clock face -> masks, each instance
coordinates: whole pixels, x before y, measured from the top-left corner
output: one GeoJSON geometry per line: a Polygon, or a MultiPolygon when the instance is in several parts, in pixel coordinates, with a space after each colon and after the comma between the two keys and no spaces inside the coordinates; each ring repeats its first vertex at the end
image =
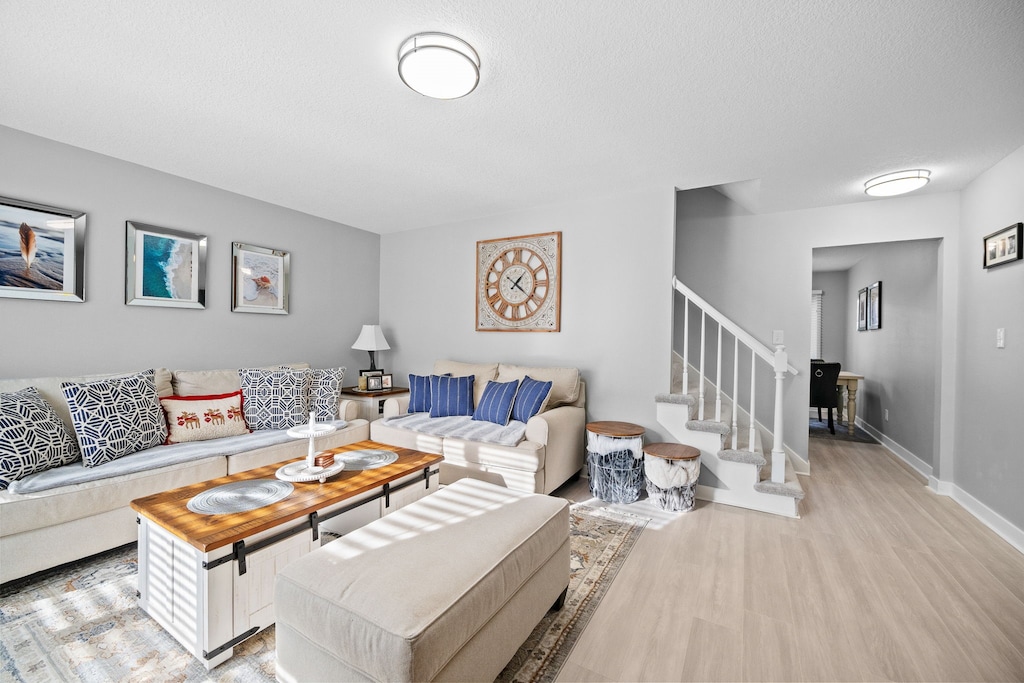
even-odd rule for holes
{"type": "Polygon", "coordinates": [[[477,329],[484,331],[558,331],[558,272],[560,261],[560,232],[542,235],[478,242],[477,329]]]}

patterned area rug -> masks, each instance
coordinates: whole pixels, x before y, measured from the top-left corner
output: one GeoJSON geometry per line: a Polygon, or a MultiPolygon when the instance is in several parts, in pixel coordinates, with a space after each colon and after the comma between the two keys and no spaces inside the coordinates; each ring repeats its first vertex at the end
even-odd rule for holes
{"type": "MultiPolygon", "coordinates": [[[[7,584],[0,593],[0,681],[34,682],[39,681],[210,681],[227,682],[274,681],[275,648],[274,629],[270,627],[237,646],[233,657],[210,672],[137,606],[137,555],[135,543],[90,558],[7,584]]],[[[547,614],[498,680],[504,681],[553,681],[649,519],[577,504],[571,507],[571,575],[568,595],[563,610],[547,614]]]]}

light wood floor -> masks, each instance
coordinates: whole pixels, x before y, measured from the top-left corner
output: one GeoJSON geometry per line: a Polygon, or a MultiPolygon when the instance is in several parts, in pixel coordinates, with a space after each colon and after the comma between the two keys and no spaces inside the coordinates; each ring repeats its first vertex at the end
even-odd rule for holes
{"type": "MultiPolygon", "coordinates": [[[[1024,556],[951,500],[931,492],[922,480],[880,446],[811,439],[812,478],[800,478],[806,493],[799,521],[700,501],[694,511],[680,515],[659,514],[641,536],[558,677],[559,681],[1024,681],[1024,556]]],[[[585,478],[556,493],[575,501],[590,499],[585,478]]]]}

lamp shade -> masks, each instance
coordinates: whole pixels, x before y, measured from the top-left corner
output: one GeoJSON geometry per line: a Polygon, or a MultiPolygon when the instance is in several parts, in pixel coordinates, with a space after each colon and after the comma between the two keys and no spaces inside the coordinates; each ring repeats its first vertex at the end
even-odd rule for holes
{"type": "Polygon", "coordinates": [[[413,35],[401,44],[398,55],[398,71],[403,82],[413,90],[425,96],[437,99],[455,99],[465,96],[474,90],[479,81],[480,71],[480,60],[475,50],[466,42],[454,36],[442,33],[430,32],[413,35]]]}
{"type": "Polygon", "coordinates": [[[379,325],[363,325],[361,332],[358,338],[351,348],[358,350],[373,351],[386,350],[391,349],[379,325]]]}
{"type": "Polygon", "coordinates": [[[872,196],[893,196],[906,193],[918,189],[928,183],[930,178],[930,171],[923,169],[913,169],[886,174],[872,179],[865,183],[865,193],[872,196]]]}

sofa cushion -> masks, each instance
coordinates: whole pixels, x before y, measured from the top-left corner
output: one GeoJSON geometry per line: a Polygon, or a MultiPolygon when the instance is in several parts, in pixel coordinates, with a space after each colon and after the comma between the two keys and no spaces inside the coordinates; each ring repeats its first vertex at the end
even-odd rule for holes
{"type": "Polygon", "coordinates": [[[528,375],[536,380],[552,382],[552,388],[546,409],[572,404],[578,400],[580,391],[580,376],[578,368],[559,368],[533,367],[505,364],[498,365],[497,381],[504,382],[523,378],[528,375]]]}
{"type": "MultiPolygon", "coordinates": [[[[179,396],[197,396],[225,394],[240,390],[241,386],[238,368],[215,370],[175,370],[171,379],[172,392],[159,394],[163,396],[172,395],[179,396]]],[[[290,369],[309,369],[309,363],[292,363],[264,367],[261,369],[274,370],[281,368],[290,369]]]]}
{"type": "Polygon", "coordinates": [[[512,410],[513,419],[526,422],[535,415],[543,411],[549,400],[552,385],[550,381],[542,382],[527,376],[522,379],[512,410]]]}
{"type": "MultiPolygon", "coordinates": [[[[377,430],[378,423],[385,427],[397,428],[414,432],[420,435],[431,435],[443,437],[453,437],[482,442],[499,444],[514,447],[522,441],[525,435],[526,427],[524,423],[513,420],[506,425],[501,425],[485,421],[475,421],[469,415],[434,418],[426,413],[413,413],[379,420],[372,423],[371,434],[376,441],[376,434],[386,434],[377,430]]],[[[394,443],[385,439],[384,443],[394,443]]],[[[417,446],[407,446],[422,450],[417,446]]]]}
{"type": "Polygon", "coordinates": [[[250,433],[243,415],[242,392],[239,390],[231,393],[207,396],[166,397],[159,399],[166,416],[168,428],[167,444],[206,440],[250,433]]]}
{"type": "Polygon", "coordinates": [[[154,380],[154,369],[132,375],[88,382],[64,382],[62,387],[72,418],[72,422],[82,453],[83,464],[87,467],[94,467],[127,455],[141,451],[164,442],[167,432],[165,417],[160,405],[154,380]]]}
{"type": "MultiPolygon", "coordinates": [[[[0,379],[0,393],[17,391],[30,386],[35,387],[39,393],[57,413],[70,434],[74,434],[74,428],[65,397],[62,390],[62,382],[85,382],[124,376],[132,373],[110,373],[72,376],[56,376],[16,379],[0,379]]],[[[154,380],[158,396],[169,396],[173,394],[172,387],[172,376],[170,371],[164,368],[156,368],[154,372],[154,380]]]]}
{"type": "Polygon", "coordinates": [[[489,381],[473,414],[473,420],[492,422],[501,425],[507,425],[511,416],[513,403],[520,383],[516,381],[504,383],[489,381]]]}
{"type": "Polygon", "coordinates": [[[462,377],[453,377],[445,375],[431,375],[431,400],[430,417],[472,416],[474,408],[474,379],[473,375],[462,377]]]}
{"type": "Polygon", "coordinates": [[[472,375],[475,379],[474,384],[474,405],[478,404],[486,385],[486,381],[497,379],[498,363],[478,364],[447,360],[436,360],[433,369],[433,374],[438,375],[449,374],[456,377],[472,375]]]}
{"type": "Polygon", "coordinates": [[[238,371],[243,398],[243,410],[248,427],[253,430],[286,429],[308,422],[308,391],[310,376],[309,370],[244,368],[238,371]]]}
{"type": "Polygon", "coordinates": [[[310,371],[309,406],[309,411],[315,413],[317,421],[329,421],[339,419],[339,405],[340,393],[345,371],[345,367],[325,369],[314,369],[310,371]]]}
{"type": "Polygon", "coordinates": [[[34,387],[28,387],[19,391],[0,394],[0,489],[6,488],[11,482],[29,474],[73,462],[82,456],[77,443],[51,405],[45,401],[34,387]]]}

